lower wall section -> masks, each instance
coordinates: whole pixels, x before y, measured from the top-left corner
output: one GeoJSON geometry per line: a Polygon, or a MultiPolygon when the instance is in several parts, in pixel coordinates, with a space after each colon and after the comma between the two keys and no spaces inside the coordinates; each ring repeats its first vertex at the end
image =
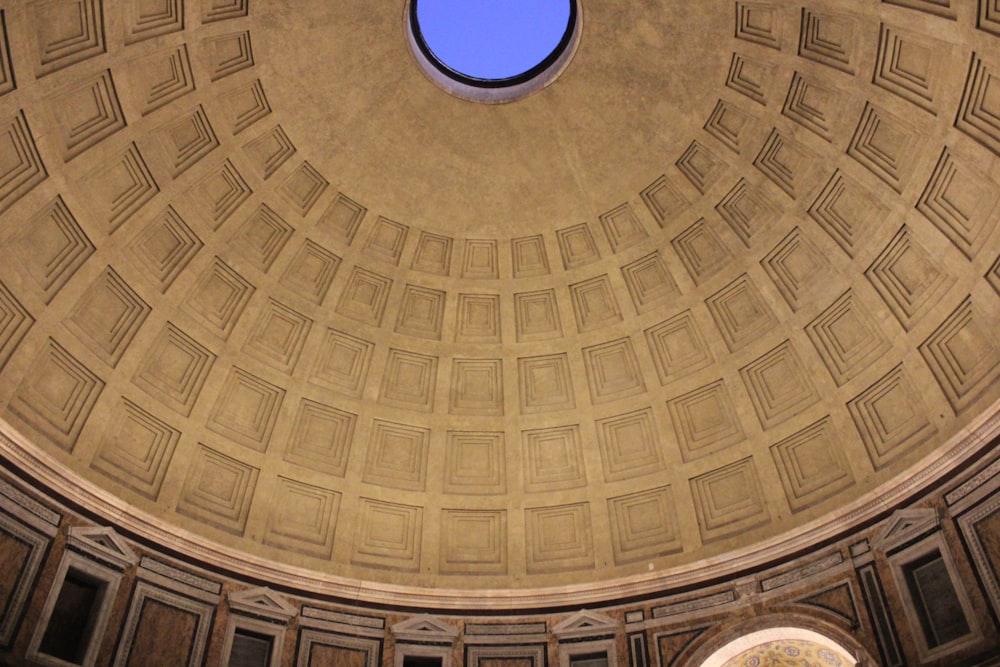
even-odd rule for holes
{"type": "Polygon", "coordinates": [[[228,665],[243,667],[586,667],[625,665],[633,667],[682,667],[723,664],[721,656],[766,656],[768,651],[816,650],[829,665],[1000,665],[1000,448],[994,442],[979,459],[941,488],[904,507],[888,508],[880,522],[764,568],[697,588],[670,590],[644,600],[620,600],[596,609],[557,608],[510,613],[378,609],[269,586],[205,568],[195,560],[130,539],[110,526],[87,520],[86,508],[68,507],[3,467],[0,479],[0,664],[128,667],[228,665]]]}

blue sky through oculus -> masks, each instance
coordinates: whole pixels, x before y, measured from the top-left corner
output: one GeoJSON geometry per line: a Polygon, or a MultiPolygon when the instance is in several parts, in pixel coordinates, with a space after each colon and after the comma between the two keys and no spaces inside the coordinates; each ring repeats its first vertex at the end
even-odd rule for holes
{"type": "Polygon", "coordinates": [[[439,61],[455,71],[469,77],[484,79],[504,79],[519,75],[538,65],[558,46],[568,24],[570,9],[570,0],[417,0],[417,20],[425,43],[439,61]]]}

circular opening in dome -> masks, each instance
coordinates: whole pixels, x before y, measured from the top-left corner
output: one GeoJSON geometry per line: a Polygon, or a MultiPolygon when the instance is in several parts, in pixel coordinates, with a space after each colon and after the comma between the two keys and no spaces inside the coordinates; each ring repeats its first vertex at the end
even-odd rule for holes
{"type": "Polygon", "coordinates": [[[435,82],[460,97],[488,102],[511,101],[542,88],[553,80],[566,66],[579,38],[579,22],[578,0],[409,0],[407,27],[414,55],[435,82]]]}

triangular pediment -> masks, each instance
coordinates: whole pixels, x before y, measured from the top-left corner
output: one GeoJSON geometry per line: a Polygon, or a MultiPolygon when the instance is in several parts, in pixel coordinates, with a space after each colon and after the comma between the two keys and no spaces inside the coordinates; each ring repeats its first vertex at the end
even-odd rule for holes
{"type": "Polygon", "coordinates": [[[251,589],[229,593],[229,604],[231,609],[236,612],[269,618],[286,623],[298,614],[298,609],[286,600],[266,587],[259,587],[251,589]]]}
{"type": "Polygon", "coordinates": [[[139,560],[138,556],[130,547],[127,542],[110,527],[88,527],[80,526],[70,528],[68,532],[68,542],[71,547],[78,551],[123,570],[137,564],[139,560]]]}
{"type": "Polygon", "coordinates": [[[459,629],[438,619],[428,615],[419,615],[398,623],[390,628],[397,641],[440,643],[453,644],[459,635],[459,629]]]}
{"type": "Polygon", "coordinates": [[[559,640],[595,636],[599,636],[616,633],[620,624],[615,619],[597,612],[586,610],[581,610],[560,622],[553,627],[553,633],[559,640]]]}
{"type": "Polygon", "coordinates": [[[940,517],[937,510],[933,508],[910,508],[896,511],[884,524],[872,540],[872,548],[884,552],[889,551],[908,542],[921,535],[938,529],[940,525],[940,517]]]}

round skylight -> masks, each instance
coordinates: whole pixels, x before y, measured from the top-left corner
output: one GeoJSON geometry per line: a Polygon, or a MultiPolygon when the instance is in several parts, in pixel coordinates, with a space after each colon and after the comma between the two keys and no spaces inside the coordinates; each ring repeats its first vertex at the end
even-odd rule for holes
{"type": "Polygon", "coordinates": [[[579,37],[579,13],[576,0],[410,0],[407,24],[415,56],[434,81],[451,92],[465,98],[488,102],[511,101],[543,87],[552,81],[567,64],[579,37]]]}

